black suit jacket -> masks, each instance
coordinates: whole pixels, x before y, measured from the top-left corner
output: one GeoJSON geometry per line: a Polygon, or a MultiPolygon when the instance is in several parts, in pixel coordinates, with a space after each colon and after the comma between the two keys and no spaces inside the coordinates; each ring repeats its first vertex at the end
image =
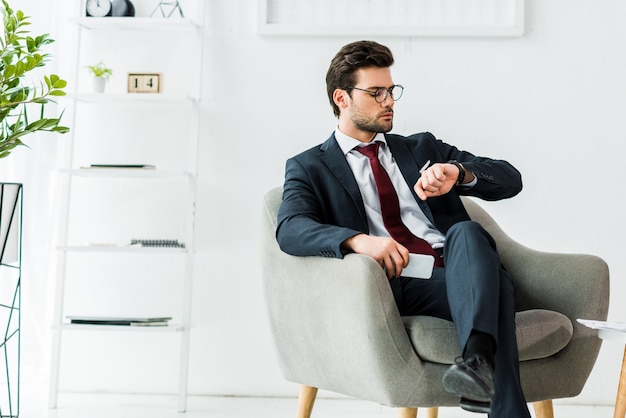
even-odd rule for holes
{"type": "MultiPolygon", "coordinates": [[[[348,163],[333,134],[326,142],[287,160],[282,204],[278,213],[277,240],[282,250],[292,255],[307,256],[344,257],[340,245],[345,239],[360,233],[369,233],[367,218],[360,191],[348,163]]],[[[522,190],[521,174],[506,161],[479,157],[438,140],[431,133],[421,133],[407,137],[391,134],[384,134],[390,151],[411,190],[420,176],[419,169],[429,160],[433,163],[457,160],[474,173],[478,180],[473,188],[456,187],[446,195],[421,201],[413,192],[416,203],[436,227],[444,234],[454,223],[470,219],[458,195],[462,194],[476,196],[486,200],[497,200],[514,196],[522,190]]]]}

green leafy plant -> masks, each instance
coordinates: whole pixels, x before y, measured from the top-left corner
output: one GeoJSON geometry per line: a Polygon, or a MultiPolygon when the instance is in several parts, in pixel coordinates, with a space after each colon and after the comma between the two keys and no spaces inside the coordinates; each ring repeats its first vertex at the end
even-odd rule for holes
{"type": "Polygon", "coordinates": [[[98,77],[109,78],[112,74],[112,69],[108,68],[101,62],[97,64],[85,66],[92,74],[93,76],[98,77]]]}
{"type": "Polygon", "coordinates": [[[22,138],[26,135],[39,131],[62,133],[68,132],[70,128],[60,125],[62,113],[58,118],[51,118],[45,117],[45,105],[54,101],[52,98],[65,95],[64,89],[67,85],[66,81],[54,74],[44,75],[42,81],[27,84],[24,79],[29,72],[45,65],[51,55],[39,51],[45,46],[53,42],[48,33],[34,37],[28,36],[29,31],[25,27],[30,25],[29,18],[21,11],[13,11],[6,0],[2,0],[0,7],[4,28],[4,32],[0,39],[0,158],[6,158],[15,147],[23,145],[22,138]],[[32,117],[37,109],[36,117],[32,117]]]}

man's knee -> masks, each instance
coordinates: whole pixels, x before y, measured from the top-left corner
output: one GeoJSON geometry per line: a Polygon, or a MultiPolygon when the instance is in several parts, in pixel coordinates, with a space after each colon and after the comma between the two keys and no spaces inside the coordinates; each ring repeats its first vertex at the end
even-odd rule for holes
{"type": "Polygon", "coordinates": [[[464,221],[458,222],[451,226],[448,232],[448,236],[449,235],[467,232],[471,233],[475,233],[479,232],[484,231],[484,229],[481,224],[475,221],[467,220],[469,221],[464,221]]]}
{"type": "Polygon", "coordinates": [[[479,255],[485,255],[489,253],[497,255],[497,250],[495,241],[491,236],[478,222],[472,221],[463,221],[455,224],[449,229],[446,235],[445,253],[449,256],[458,251],[470,251],[473,253],[477,251],[479,255]]]}
{"type": "Polygon", "coordinates": [[[447,236],[447,240],[459,238],[468,239],[487,239],[491,242],[493,242],[493,239],[487,231],[483,228],[481,224],[475,221],[465,221],[459,222],[453,225],[448,231],[447,236]]]}

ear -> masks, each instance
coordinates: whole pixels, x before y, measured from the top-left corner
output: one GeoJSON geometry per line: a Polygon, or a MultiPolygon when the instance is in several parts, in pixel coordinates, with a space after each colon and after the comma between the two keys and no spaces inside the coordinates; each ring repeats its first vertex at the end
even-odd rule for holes
{"type": "Polygon", "coordinates": [[[333,100],[336,105],[341,109],[343,109],[347,108],[351,99],[348,94],[349,93],[345,90],[339,89],[335,89],[333,93],[333,100]]]}

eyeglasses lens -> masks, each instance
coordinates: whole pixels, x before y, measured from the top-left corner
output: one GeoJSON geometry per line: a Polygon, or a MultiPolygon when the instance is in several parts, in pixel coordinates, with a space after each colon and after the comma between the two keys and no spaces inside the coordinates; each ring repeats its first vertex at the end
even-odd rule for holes
{"type": "Polygon", "coordinates": [[[395,85],[390,89],[384,88],[380,88],[376,90],[375,97],[376,102],[381,103],[386,99],[388,95],[391,95],[391,99],[396,102],[402,96],[403,92],[403,87],[400,85],[395,85]]]}

